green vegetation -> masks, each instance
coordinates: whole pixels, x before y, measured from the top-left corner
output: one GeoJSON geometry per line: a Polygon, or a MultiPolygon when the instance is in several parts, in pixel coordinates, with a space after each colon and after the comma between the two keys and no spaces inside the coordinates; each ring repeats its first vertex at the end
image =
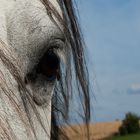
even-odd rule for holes
{"type": "Polygon", "coordinates": [[[121,135],[134,134],[139,132],[140,131],[139,118],[136,114],[130,112],[128,113],[127,113],[124,120],[123,121],[122,125],[119,129],[119,134],[121,135]]]}
{"type": "Polygon", "coordinates": [[[131,134],[124,136],[119,136],[108,139],[109,140],[140,140],[140,133],[136,133],[138,134],[131,134]]]}
{"type": "Polygon", "coordinates": [[[120,128],[119,129],[119,133],[117,134],[118,136],[113,135],[115,136],[114,137],[107,139],[110,140],[140,140],[140,130],[139,117],[135,114],[130,112],[126,114],[125,118],[122,122],[122,124],[120,128]]]}

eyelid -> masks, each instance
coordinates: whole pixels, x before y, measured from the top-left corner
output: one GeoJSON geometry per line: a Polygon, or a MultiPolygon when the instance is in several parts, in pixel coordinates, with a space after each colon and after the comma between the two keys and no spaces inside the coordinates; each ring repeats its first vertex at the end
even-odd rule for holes
{"type": "Polygon", "coordinates": [[[48,49],[54,48],[59,49],[65,49],[65,40],[64,39],[62,40],[61,38],[57,38],[55,39],[51,39],[48,44],[49,48],[48,46],[48,49]]]}
{"type": "Polygon", "coordinates": [[[54,41],[53,39],[49,45],[49,49],[53,48],[55,50],[53,50],[55,54],[59,57],[61,62],[64,64],[66,64],[66,44],[63,40],[59,39],[55,39],[54,41]]]}

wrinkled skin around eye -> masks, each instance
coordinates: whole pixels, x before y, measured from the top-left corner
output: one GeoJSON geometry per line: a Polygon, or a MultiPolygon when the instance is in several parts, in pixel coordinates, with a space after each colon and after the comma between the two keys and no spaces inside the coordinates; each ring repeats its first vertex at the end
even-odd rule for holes
{"type": "Polygon", "coordinates": [[[51,93],[53,88],[54,90],[54,86],[57,79],[58,81],[60,76],[59,71],[59,69],[60,61],[58,57],[53,51],[52,49],[48,50],[40,60],[38,64],[29,75],[28,73],[26,79],[27,80],[26,84],[30,83],[29,84],[32,89],[33,93],[33,98],[36,104],[39,105],[47,105],[51,99],[51,93]]]}

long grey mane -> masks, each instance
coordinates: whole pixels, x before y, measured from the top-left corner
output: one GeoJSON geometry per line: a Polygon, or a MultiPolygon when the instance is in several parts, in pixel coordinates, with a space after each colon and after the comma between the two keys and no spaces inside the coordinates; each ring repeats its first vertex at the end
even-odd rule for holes
{"type": "MultiPolygon", "coordinates": [[[[62,11],[63,17],[59,14],[55,8],[51,3],[51,1],[47,0],[41,0],[41,2],[45,5],[47,14],[49,15],[52,21],[56,24],[57,24],[56,19],[60,22],[60,25],[62,25],[64,29],[63,34],[64,32],[65,39],[67,43],[66,54],[67,60],[67,64],[64,69],[65,73],[63,75],[62,69],[60,79],[57,83],[55,88],[55,92],[53,96],[52,102],[52,109],[51,132],[51,139],[54,140],[61,139],[62,140],[62,137],[60,138],[59,135],[62,135],[64,140],[68,139],[62,128],[60,126],[61,123],[69,124],[70,116],[70,105],[72,100],[71,100],[75,95],[75,93],[77,98],[76,100],[81,104],[81,108],[82,108],[80,115],[79,112],[74,112],[77,113],[81,117],[83,122],[87,125],[87,139],[89,139],[88,130],[88,124],[90,121],[90,102],[89,85],[89,81],[88,72],[85,59],[85,45],[78,21],[75,13],[74,2],[71,0],[57,0],[59,4],[62,11]],[[73,81],[76,81],[74,85],[73,81]]],[[[32,124],[33,123],[31,119],[30,112],[30,107],[32,108],[35,113],[37,118],[44,129],[45,131],[45,128],[37,110],[35,104],[32,100],[30,93],[26,88],[25,83],[26,82],[22,80],[21,72],[20,74],[20,69],[17,68],[13,57],[9,57],[11,52],[7,55],[3,52],[1,48],[0,49],[0,58],[4,64],[9,70],[17,82],[19,87],[19,92],[20,90],[22,100],[28,119],[33,130],[35,129],[32,124]]],[[[3,43],[2,41],[1,44],[3,43]]]]}
{"type": "MultiPolygon", "coordinates": [[[[74,2],[71,0],[58,0],[58,2],[60,6],[63,13],[63,19],[59,18],[61,17],[55,9],[48,0],[43,0],[47,10],[48,11],[50,12],[50,16],[53,20],[53,16],[57,18],[64,28],[64,34],[66,39],[69,44],[67,46],[67,52],[68,50],[67,56],[67,60],[70,60],[69,61],[66,68],[66,73],[65,78],[60,77],[62,78],[61,79],[58,86],[53,98],[53,104],[52,109],[53,107],[52,116],[52,129],[51,134],[52,132],[51,138],[56,140],[58,137],[59,133],[63,133],[62,129],[58,127],[60,115],[61,115],[61,120],[63,117],[63,122],[69,122],[69,107],[72,95],[73,97],[74,95],[72,94],[77,94],[78,99],[76,100],[80,100],[81,104],[83,108],[82,112],[79,117],[81,117],[82,115],[83,122],[87,124],[87,139],[89,138],[88,131],[88,124],[90,120],[90,104],[89,85],[88,72],[85,59],[85,45],[83,37],[81,33],[80,26],[77,20],[76,13],[75,15],[74,2]],[[76,87],[75,85],[76,90],[72,90],[74,85],[73,84],[73,80],[76,80],[76,87]]],[[[77,113],[79,112],[74,112],[77,113]]]]}

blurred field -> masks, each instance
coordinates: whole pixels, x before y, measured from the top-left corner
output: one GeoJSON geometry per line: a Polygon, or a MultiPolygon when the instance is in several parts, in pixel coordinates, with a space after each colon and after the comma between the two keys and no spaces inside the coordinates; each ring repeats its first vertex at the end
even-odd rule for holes
{"type": "Polygon", "coordinates": [[[125,136],[121,136],[108,139],[109,140],[140,140],[140,133],[136,134],[133,134],[125,136]]]}
{"type": "MultiPolygon", "coordinates": [[[[110,122],[102,122],[94,123],[90,124],[89,128],[90,136],[90,140],[101,140],[109,137],[113,135],[118,133],[118,129],[122,123],[121,121],[114,121],[110,122]]],[[[63,126],[64,129],[67,135],[70,139],[71,140],[85,140],[87,139],[83,137],[86,135],[86,129],[85,125],[71,125],[71,127],[67,126],[63,126]]]]}

